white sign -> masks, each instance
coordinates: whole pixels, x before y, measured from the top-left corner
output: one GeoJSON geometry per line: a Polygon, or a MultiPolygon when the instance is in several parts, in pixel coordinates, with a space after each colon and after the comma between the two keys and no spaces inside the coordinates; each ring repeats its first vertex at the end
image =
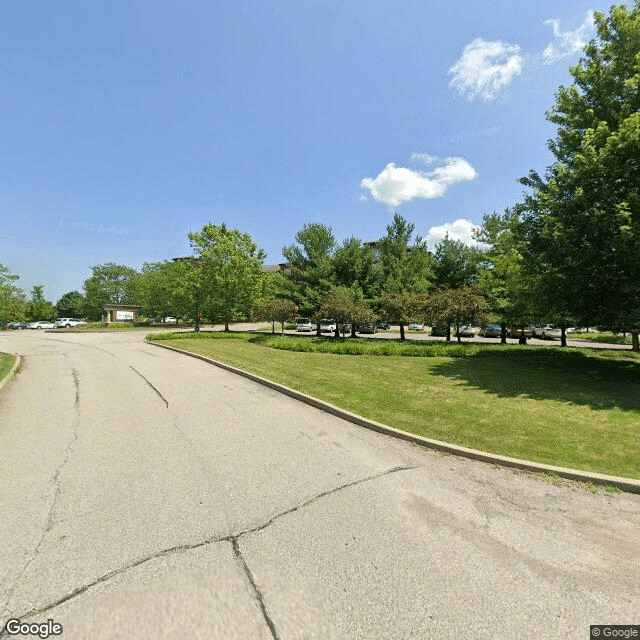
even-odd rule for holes
{"type": "Polygon", "coordinates": [[[134,312],[130,311],[116,311],[116,320],[131,321],[135,320],[134,319],[134,312]]]}

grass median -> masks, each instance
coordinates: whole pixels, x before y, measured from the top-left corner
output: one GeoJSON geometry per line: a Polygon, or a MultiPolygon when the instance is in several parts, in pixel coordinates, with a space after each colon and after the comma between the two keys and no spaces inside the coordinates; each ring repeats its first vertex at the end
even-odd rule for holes
{"type": "Polygon", "coordinates": [[[8,374],[13,366],[16,360],[16,356],[11,354],[0,353],[0,381],[1,383],[8,374]]]}
{"type": "Polygon", "coordinates": [[[317,349],[286,351],[280,338],[247,334],[217,333],[155,335],[150,338],[213,358],[309,394],[366,417],[412,433],[502,455],[555,465],[640,479],[640,360],[629,352],[493,345],[418,345],[420,352],[379,355],[366,354],[366,349],[377,351],[403,347],[397,343],[385,348],[376,340],[333,341],[329,339],[295,338],[292,346],[316,343],[317,349]],[[319,352],[320,348],[343,350],[342,354],[319,352]]]}

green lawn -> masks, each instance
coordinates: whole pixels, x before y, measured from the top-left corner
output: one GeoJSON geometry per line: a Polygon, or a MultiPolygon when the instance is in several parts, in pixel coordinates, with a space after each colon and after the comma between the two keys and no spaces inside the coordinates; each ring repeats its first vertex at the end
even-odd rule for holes
{"type": "MultiPolygon", "coordinates": [[[[184,335],[179,338],[166,340],[166,344],[209,356],[304,392],[346,409],[397,428],[428,437],[507,456],[615,475],[640,478],[640,359],[624,358],[620,352],[566,352],[553,348],[539,348],[514,356],[497,345],[463,357],[434,356],[430,357],[351,355],[274,350],[261,340],[246,334],[218,334],[184,335]]],[[[167,334],[151,337],[165,342],[167,334]]]]}
{"type": "Polygon", "coordinates": [[[16,356],[9,354],[4,353],[0,353],[0,380],[1,382],[8,373],[16,360],[16,356]]]}

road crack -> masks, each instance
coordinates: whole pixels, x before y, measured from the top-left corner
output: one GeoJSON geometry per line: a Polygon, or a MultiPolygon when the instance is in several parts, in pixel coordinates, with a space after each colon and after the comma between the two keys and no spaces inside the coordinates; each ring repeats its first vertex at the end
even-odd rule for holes
{"type": "Polygon", "coordinates": [[[62,489],[60,476],[63,470],[68,463],[73,449],[73,444],[78,438],[78,433],[80,418],[80,387],[78,371],[72,367],[72,375],[74,386],[74,415],[72,423],[72,435],[65,449],[62,461],[55,470],[53,475],[52,482],[54,489],[53,496],[43,531],[28,559],[21,569],[7,597],[3,609],[8,610],[12,599],[22,579],[38,555],[48,533],[53,527],[55,523],[55,511],[59,498],[62,493],[62,489]]]}
{"type": "MultiPolygon", "coordinates": [[[[407,467],[395,467],[333,488],[322,492],[290,508],[276,514],[267,519],[264,523],[235,533],[207,538],[197,542],[171,547],[138,559],[124,566],[104,574],[93,581],[44,606],[16,615],[12,614],[7,617],[23,620],[45,613],[85,593],[93,588],[146,563],[156,559],[186,552],[216,543],[229,542],[248,580],[260,608],[261,612],[274,640],[278,640],[275,626],[267,610],[263,596],[239,547],[239,541],[243,536],[264,530],[272,524],[282,518],[319,501],[328,496],[361,484],[395,473],[416,469],[418,467],[411,466],[407,467]]],[[[0,639],[7,637],[3,629],[0,633],[0,639]]]]}

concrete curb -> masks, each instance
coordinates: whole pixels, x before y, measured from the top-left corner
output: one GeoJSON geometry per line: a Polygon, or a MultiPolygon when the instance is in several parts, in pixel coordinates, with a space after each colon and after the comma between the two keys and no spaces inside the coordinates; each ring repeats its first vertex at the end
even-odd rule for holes
{"type": "Polygon", "coordinates": [[[571,469],[517,459],[468,448],[416,435],[363,417],[316,398],[248,372],[205,356],[146,339],[147,343],[199,359],[228,371],[239,375],[321,410],[368,429],[439,451],[480,461],[537,473],[551,473],[572,480],[603,485],[610,485],[629,492],[640,494],[640,480],[571,469]]]}
{"type": "Polygon", "coordinates": [[[10,355],[15,355],[16,359],[10,370],[2,380],[0,380],[0,391],[4,387],[13,376],[15,372],[20,365],[22,361],[21,357],[17,354],[7,354],[10,355]]]}

